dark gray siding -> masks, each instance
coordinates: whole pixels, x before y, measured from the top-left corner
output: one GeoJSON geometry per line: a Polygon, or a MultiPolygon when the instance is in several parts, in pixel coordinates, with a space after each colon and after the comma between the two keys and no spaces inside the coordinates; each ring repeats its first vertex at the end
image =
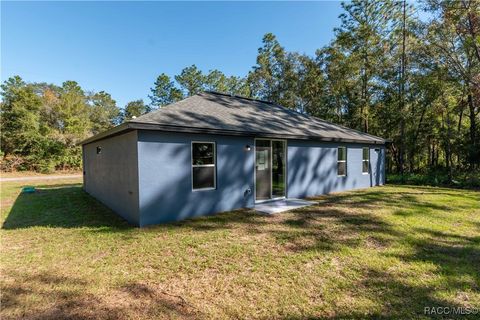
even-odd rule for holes
{"type": "Polygon", "coordinates": [[[145,225],[182,220],[188,218],[246,207],[253,207],[254,203],[253,189],[254,169],[254,139],[247,137],[237,137],[212,135],[173,133],[154,131],[139,131],[138,142],[139,182],[140,225],[145,225]],[[191,168],[191,141],[207,141],[216,143],[217,182],[215,190],[192,191],[191,168]],[[246,145],[253,146],[251,151],[244,150],[246,145]],[[253,191],[248,194],[247,189],[253,191]]]}
{"type": "Polygon", "coordinates": [[[131,223],[136,225],[140,225],[138,198],[138,173],[137,150],[137,131],[132,131],[127,133],[91,143],[83,146],[84,176],[84,190],[93,196],[131,223]],[[99,145],[103,149],[99,155],[96,150],[99,145]]]}
{"type": "Polygon", "coordinates": [[[334,192],[367,187],[384,184],[384,167],[385,155],[384,146],[376,146],[370,145],[370,174],[362,174],[362,147],[366,147],[369,145],[353,144],[341,144],[325,143],[312,141],[288,140],[288,146],[287,191],[288,197],[295,198],[300,198],[334,192]],[[347,146],[347,176],[341,178],[337,174],[337,146],[347,146]]]}

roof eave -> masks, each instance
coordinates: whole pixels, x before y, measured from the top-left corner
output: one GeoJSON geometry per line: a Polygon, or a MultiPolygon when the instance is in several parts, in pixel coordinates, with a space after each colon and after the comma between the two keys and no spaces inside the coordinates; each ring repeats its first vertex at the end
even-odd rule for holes
{"type": "Polygon", "coordinates": [[[102,133],[94,136],[79,143],[80,145],[84,145],[132,130],[149,130],[169,132],[196,133],[237,136],[248,136],[266,138],[278,138],[302,140],[312,140],[326,142],[357,143],[381,145],[385,145],[388,141],[384,139],[375,140],[373,139],[350,139],[330,137],[299,135],[277,134],[262,132],[250,132],[220,129],[201,128],[180,126],[166,125],[159,124],[134,122],[130,121],[122,124],[102,133]]]}
{"type": "Polygon", "coordinates": [[[83,145],[91,143],[100,140],[113,136],[121,134],[127,131],[133,130],[132,126],[131,126],[130,122],[125,122],[108,130],[93,136],[82,141],[77,144],[78,145],[83,145]]]}
{"type": "Polygon", "coordinates": [[[355,143],[359,143],[380,145],[384,145],[389,141],[384,139],[375,140],[373,139],[350,139],[330,137],[299,135],[277,134],[262,132],[251,132],[219,129],[201,128],[180,126],[156,124],[152,123],[142,123],[129,121],[104,132],[87,139],[79,143],[79,145],[84,145],[113,136],[118,135],[131,130],[149,130],[169,132],[196,133],[237,136],[248,136],[266,138],[278,138],[302,140],[312,140],[326,142],[355,143]]]}
{"type": "Polygon", "coordinates": [[[373,144],[377,144],[381,145],[385,144],[385,140],[379,138],[378,140],[370,139],[352,139],[336,138],[316,136],[280,134],[261,132],[243,131],[219,129],[202,128],[194,127],[190,127],[149,123],[140,123],[130,122],[132,128],[139,130],[153,130],[171,132],[196,133],[224,135],[237,136],[246,136],[270,138],[280,138],[304,140],[314,140],[326,142],[362,143],[373,144]]]}

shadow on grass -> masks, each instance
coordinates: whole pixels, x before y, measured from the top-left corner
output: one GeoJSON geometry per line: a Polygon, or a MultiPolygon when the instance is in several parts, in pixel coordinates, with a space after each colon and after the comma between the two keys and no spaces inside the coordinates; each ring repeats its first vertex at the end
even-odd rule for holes
{"type": "Polygon", "coordinates": [[[171,318],[192,319],[200,318],[202,313],[181,296],[168,293],[160,287],[149,284],[133,282],[117,287],[105,294],[100,295],[89,293],[85,289],[92,285],[88,281],[74,277],[60,276],[44,271],[30,275],[17,275],[18,281],[3,285],[1,301],[3,314],[2,319],[34,319],[38,320],[55,319],[123,319],[142,318],[147,319],[163,317],[171,318]],[[33,297],[43,297],[41,305],[29,299],[33,297]]]}
{"type": "MultiPolygon", "coordinates": [[[[295,252],[308,250],[323,251],[339,250],[343,248],[369,248],[380,251],[382,256],[398,258],[410,266],[426,263],[432,264],[434,268],[433,275],[442,278],[442,284],[426,281],[412,281],[415,277],[384,271],[381,266],[366,268],[362,273],[361,280],[352,284],[352,295],[367,297],[382,306],[381,311],[337,313],[329,318],[364,318],[372,317],[382,319],[415,318],[428,317],[425,313],[425,307],[447,307],[451,310],[469,306],[479,307],[468,300],[469,294],[480,295],[480,237],[451,233],[442,232],[426,228],[412,228],[410,232],[399,232],[389,217],[375,214],[376,209],[386,209],[387,214],[399,215],[397,208],[402,208],[405,216],[418,215],[433,215],[453,212],[456,205],[440,205],[431,200],[424,200],[420,196],[426,193],[436,195],[435,189],[415,187],[420,192],[386,190],[381,188],[352,193],[345,193],[313,198],[318,204],[291,212],[286,219],[277,218],[277,222],[288,228],[271,232],[279,243],[284,243],[287,249],[292,247],[295,252]],[[382,250],[400,242],[407,243],[408,248],[400,254],[382,250]],[[457,293],[455,299],[442,298],[441,292],[453,292],[457,293]],[[330,225],[336,225],[337,229],[329,230],[330,225]]],[[[443,189],[438,194],[439,198],[446,195],[460,197],[465,195],[443,189]]],[[[461,315],[466,319],[477,319],[478,315],[461,315]]],[[[304,318],[316,318],[307,314],[304,318]]]]}
{"type": "MultiPolygon", "coordinates": [[[[439,289],[434,286],[406,283],[401,277],[393,276],[387,272],[380,270],[370,269],[365,271],[364,279],[358,282],[353,290],[352,296],[361,295],[362,298],[367,298],[376,302],[377,305],[382,306],[369,311],[359,307],[360,311],[353,308],[347,311],[342,310],[333,312],[330,316],[319,316],[285,317],[285,319],[398,319],[478,319],[478,314],[459,314],[455,315],[454,312],[458,312],[465,311],[465,304],[449,301],[445,299],[433,296],[439,289]],[[431,312],[432,308],[438,309],[437,314],[431,312]],[[358,288],[362,288],[363,293],[359,294],[358,288]]],[[[457,290],[457,287],[449,287],[450,290],[454,289],[457,290]]]]}
{"type": "MultiPolygon", "coordinates": [[[[376,188],[358,192],[337,194],[315,198],[318,204],[282,214],[268,216],[256,214],[253,210],[240,210],[162,226],[145,227],[142,232],[159,234],[167,230],[171,231],[194,230],[196,237],[219,230],[231,230],[242,235],[262,235],[274,240],[276,245],[284,250],[281,254],[292,255],[308,252],[317,255],[347,248],[373,249],[380,252],[380,256],[398,259],[405,264],[399,272],[383,270],[381,266],[361,266],[361,276],[350,283],[352,297],[362,295],[375,303],[379,309],[346,312],[342,310],[329,316],[322,313],[321,318],[368,318],[391,319],[424,317],[424,307],[446,307],[455,308],[468,305],[469,301],[463,301],[461,296],[473,292],[478,295],[480,280],[480,262],[479,237],[439,231],[413,225],[406,233],[398,231],[390,217],[375,214],[376,209],[381,208],[394,215],[397,208],[418,214],[434,215],[438,212],[446,212],[452,208],[420,199],[416,195],[436,192],[430,188],[417,188],[413,191],[407,188],[392,189],[376,188]],[[412,283],[412,267],[424,263],[431,264],[434,268],[431,274],[418,274],[428,278],[412,283]],[[408,248],[400,252],[384,250],[400,242],[408,248]],[[461,298],[455,299],[440,299],[444,292],[454,292],[461,298]],[[429,281],[428,277],[440,277],[444,283],[429,281]]],[[[29,311],[28,317],[35,319],[60,318],[95,318],[158,317],[169,313],[178,317],[198,317],[181,297],[165,294],[160,288],[141,283],[131,283],[117,290],[112,297],[98,297],[67,288],[85,288],[89,285],[79,280],[43,274],[29,278],[21,275],[13,276],[17,281],[4,289],[2,307],[15,308],[23,303],[22,297],[44,294],[43,286],[48,288],[48,284],[59,284],[51,293],[54,298],[54,308],[29,311]],[[136,304],[146,304],[145,309],[136,304]]],[[[107,232],[116,231],[123,232],[133,228],[83,191],[80,185],[38,186],[38,193],[21,195],[16,200],[3,226],[4,230],[39,226],[66,227],[71,228],[92,227],[107,232]]],[[[439,194],[459,196],[457,192],[442,189],[439,194]]],[[[316,317],[307,312],[303,318],[316,317]]],[[[474,227],[480,229],[480,224],[474,222],[474,227]]]]}
{"type": "Polygon", "coordinates": [[[446,276],[449,280],[447,285],[452,288],[468,288],[480,294],[480,236],[468,236],[447,232],[432,230],[424,228],[413,228],[414,233],[415,232],[422,236],[407,239],[412,250],[407,254],[396,254],[395,256],[407,262],[415,262],[420,261],[425,262],[429,262],[440,268],[442,275],[446,276]]]}
{"type": "Polygon", "coordinates": [[[20,193],[11,208],[2,226],[3,229],[13,229],[26,228],[38,226],[70,228],[89,227],[102,227],[110,229],[124,230],[131,227],[122,219],[115,214],[109,209],[83,191],[81,184],[58,184],[54,185],[42,185],[36,186],[36,193],[20,193]]]}
{"type": "Polygon", "coordinates": [[[439,192],[432,191],[428,188],[415,187],[419,192],[386,191],[385,189],[379,188],[370,189],[358,192],[347,192],[325,196],[315,197],[310,199],[316,200],[323,205],[336,205],[341,204],[348,205],[352,205],[352,208],[365,208],[369,209],[382,208],[386,206],[395,207],[399,207],[407,209],[411,209],[420,213],[425,213],[427,210],[432,211],[450,211],[452,208],[446,205],[441,205],[427,201],[423,201],[417,198],[425,194],[440,195],[446,195],[459,196],[459,193],[439,192]]]}

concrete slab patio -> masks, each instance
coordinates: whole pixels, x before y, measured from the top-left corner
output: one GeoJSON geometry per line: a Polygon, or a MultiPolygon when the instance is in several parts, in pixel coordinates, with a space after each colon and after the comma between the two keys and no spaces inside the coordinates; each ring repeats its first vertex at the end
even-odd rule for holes
{"type": "Polygon", "coordinates": [[[275,200],[263,202],[255,204],[255,210],[262,213],[269,214],[273,214],[291,210],[315,204],[315,202],[308,201],[300,199],[282,199],[280,200],[275,200]]]}

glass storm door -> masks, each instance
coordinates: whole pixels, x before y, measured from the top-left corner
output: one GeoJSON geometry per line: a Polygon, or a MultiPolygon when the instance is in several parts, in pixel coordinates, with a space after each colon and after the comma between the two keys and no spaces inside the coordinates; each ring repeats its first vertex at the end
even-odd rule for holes
{"type": "Polygon", "coordinates": [[[271,153],[270,140],[256,140],[255,151],[256,161],[255,165],[256,165],[256,182],[255,186],[256,190],[256,200],[263,200],[270,199],[271,195],[271,153]]]}
{"type": "Polygon", "coordinates": [[[275,140],[269,140],[257,139],[255,145],[255,170],[256,178],[255,184],[256,200],[268,200],[268,199],[285,197],[286,158],[285,145],[286,145],[285,141],[275,140]]]}
{"type": "Polygon", "coordinates": [[[286,165],[285,156],[285,141],[272,140],[272,198],[276,198],[285,197],[285,163],[286,165]]]}

